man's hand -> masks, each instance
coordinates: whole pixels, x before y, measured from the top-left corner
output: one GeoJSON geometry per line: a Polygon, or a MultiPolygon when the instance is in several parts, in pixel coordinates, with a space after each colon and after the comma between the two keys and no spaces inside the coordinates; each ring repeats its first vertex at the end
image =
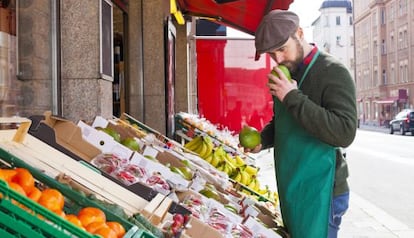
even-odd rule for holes
{"type": "Polygon", "coordinates": [[[273,70],[277,72],[279,76],[279,77],[276,76],[270,73],[267,77],[268,77],[269,81],[267,85],[269,87],[271,95],[275,96],[282,102],[285,96],[292,90],[297,89],[297,84],[296,80],[292,80],[292,82],[290,82],[286,76],[284,74],[278,67],[274,67],[273,70]]]}
{"type": "Polygon", "coordinates": [[[253,149],[245,148],[243,147],[245,153],[257,153],[261,151],[262,145],[263,144],[259,144],[254,148],[253,149]]]}

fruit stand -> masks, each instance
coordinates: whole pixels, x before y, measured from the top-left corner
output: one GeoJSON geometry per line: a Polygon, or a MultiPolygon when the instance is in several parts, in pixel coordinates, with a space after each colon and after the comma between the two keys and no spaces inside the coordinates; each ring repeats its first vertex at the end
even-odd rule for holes
{"type": "Polygon", "coordinates": [[[13,187],[15,175],[6,178],[0,174],[0,233],[1,237],[18,237],[33,233],[32,237],[66,237],[95,237],[99,235],[106,237],[284,237],[279,217],[275,211],[277,204],[277,194],[262,186],[257,179],[259,171],[244,154],[237,152],[237,148],[201,130],[180,143],[163,135],[128,115],[107,119],[97,116],[91,125],[81,121],[75,123],[52,115],[47,111],[44,115],[36,115],[29,118],[2,118],[1,122],[10,125],[10,129],[0,130],[0,164],[4,173],[23,169],[30,173],[34,181],[30,191],[22,195],[13,187]],[[64,199],[62,209],[52,210],[43,204],[37,203],[29,195],[35,187],[42,194],[51,189],[58,191],[64,199]],[[103,215],[101,220],[78,226],[72,221],[80,218],[84,208],[99,210],[103,215]],[[24,228],[14,229],[11,223],[18,219],[24,228]],[[123,233],[115,233],[114,224],[122,225],[123,233]]]}

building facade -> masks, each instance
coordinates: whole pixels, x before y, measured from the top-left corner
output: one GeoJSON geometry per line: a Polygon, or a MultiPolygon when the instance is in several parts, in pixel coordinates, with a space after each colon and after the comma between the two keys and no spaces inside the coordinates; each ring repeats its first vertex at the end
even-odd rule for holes
{"type": "Polygon", "coordinates": [[[321,49],[335,56],[349,69],[352,75],[354,75],[354,50],[353,27],[353,21],[352,4],[350,0],[325,0],[322,4],[319,10],[321,15],[312,23],[313,31],[313,42],[321,49]]]}
{"type": "Polygon", "coordinates": [[[8,117],[17,115],[27,117],[33,115],[42,115],[46,110],[76,122],[80,120],[90,122],[98,115],[108,118],[126,113],[164,134],[171,135],[175,110],[193,112],[196,108],[196,86],[188,82],[189,71],[187,56],[192,49],[191,43],[187,42],[188,34],[192,34],[194,24],[190,22],[186,25],[179,25],[170,13],[170,1],[164,0],[87,0],[9,0],[0,2],[0,116],[8,117]]]}
{"type": "Polygon", "coordinates": [[[414,88],[414,77],[412,76],[414,72],[414,33],[411,29],[413,28],[414,12],[414,2],[411,0],[373,0],[369,1],[359,0],[354,0],[354,24],[355,46],[355,78],[358,96],[358,110],[360,115],[361,123],[387,126],[388,121],[392,119],[398,112],[405,108],[413,108],[414,102],[413,92],[414,88]]]}

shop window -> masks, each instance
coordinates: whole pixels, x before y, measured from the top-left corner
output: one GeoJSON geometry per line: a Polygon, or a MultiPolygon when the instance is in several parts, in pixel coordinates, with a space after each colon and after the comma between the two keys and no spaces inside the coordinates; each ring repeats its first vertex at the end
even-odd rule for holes
{"type": "Polygon", "coordinates": [[[125,52],[125,38],[127,15],[125,4],[121,1],[115,1],[113,7],[113,48],[113,102],[113,116],[119,117],[126,112],[127,104],[127,88],[128,84],[125,72],[125,59],[126,61],[125,52]]]}
{"type": "Polygon", "coordinates": [[[1,116],[7,117],[16,115],[25,116],[30,116],[34,114],[42,114],[45,110],[53,110],[54,114],[59,112],[57,69],[58,59],[56,50],[57,44],[56,35],[53,31],[58,28],[56,27],[57,11],[57,5],[58,1],[54,0],[36,1],[23,1],[12,0],[8,1],[0,1],[0,110],[1,116]]]}

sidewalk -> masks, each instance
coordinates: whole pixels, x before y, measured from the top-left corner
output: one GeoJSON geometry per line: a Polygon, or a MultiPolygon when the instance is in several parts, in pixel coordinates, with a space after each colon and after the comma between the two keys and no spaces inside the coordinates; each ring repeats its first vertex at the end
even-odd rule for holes
{"type": "MultiPolygon", "coordinates": [[[[414,238],[414,231],[401,222],[392,217],[382,210],[371,203],[351,191],[350,200],[350,208],[344,216],[338,237],[341,238],[414,238]]],[[[260,167],[260,175],[259,179],[262,184],[267,184],[272,189],[276,189],[276,184],[273,163],[273,150],[265,150],[256,156],[256,165],[260,167]]],[[[362,126],[360,129],[375,130],[382,132],[388,132],[387,128],[382,128],[362,126]]]]}
{"type": "Polygon", "coordinates": [[[351,192],[350,199],[350,205],[349,209],[343,218],[341,229],[338,236],[340,238],[410,238],[414,237],[414,231],[401,222],[392,217],[368,201],[351,192]]]}

